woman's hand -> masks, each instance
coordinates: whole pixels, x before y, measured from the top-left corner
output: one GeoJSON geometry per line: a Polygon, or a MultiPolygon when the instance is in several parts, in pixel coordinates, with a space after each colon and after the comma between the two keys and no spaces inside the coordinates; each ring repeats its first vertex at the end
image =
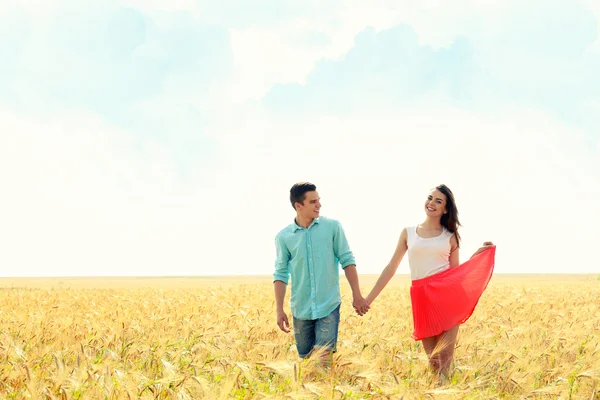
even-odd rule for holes
{"type": "Polygon", "coordinates": [[[484,242],[482,247],[481,247],[473,254],[471,258],[477,255],[486,250],[490,247],[493,247],[494,245],[491,241],[488,241],[484,242]]]}

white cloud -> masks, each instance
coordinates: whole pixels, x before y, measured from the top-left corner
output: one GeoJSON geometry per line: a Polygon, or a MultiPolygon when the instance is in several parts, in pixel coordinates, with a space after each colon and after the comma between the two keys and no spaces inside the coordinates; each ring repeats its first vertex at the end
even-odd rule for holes
{"type": "MultiPolygon", "coordinates": [[[[155,24],[162,29],[169,15],[180,12],[188,12],[200,23],[207,22],[229,26],[235,69],[231,85],[236,88],[230,93],[235,104],[251,99],[260,99],[274,83],[304,82],[319,60],[341,58],[354,44],[354,37],[369,25],[380,31],[402,23],[412,26],[417,33],[421,44],[436,48],[448,46],[461,34],[477,43],[483,41],[506,36],[506,27],[511,18],[523,9],[521,2],[514,0],[503,2],[472,0],[453,2],[432,1],[417,3],[406,0],[402,1],[378,0],[368,3],[361,2],[303,3],[301,7],[314,10],[309,19],[305,13],[298,17],[288,12],[280,22],[265,24],[248,22],[247,26],[234,26],[229,24],[228,13],[209,3],[186,0],[168,2],[152,1],[125,0],[111,3],[134,7],[147,13],[155,24]],[[302,39],[311,34],[325,35],[330,41],[316,44],[302,39]]],[[[44,7],[38,2],[19,5],[36,18],[35,25],[42,32],[51,20],[48,15],[78,10],[78,3],[66,0],[50,8],[44,7]]],[[[57,58],[37,54],[29,57],[42,57],[46,62],[32,62],[31,65],[44,65],[50,76],[53,59],[54,69],[58,68],[68,54],[57,58]]],[[[579,1],[600,18],[600,12],[595,2],[588,0],[579,1]]],[[[540,7],[540,17],[551,12],[553,8],[544,9],[545,2],[539,1],[527,7],[540,7]]],[[[299,9],[301,3],[288,5],[299,9]]],[[[481,51],[486,49],[485,43],[481,42],[481,51]]],[[[109,7],[104,4],[95,8],[109,7]]],[[[553,1],[553,5],[564,3],[553,1]]],[[[597,43],[589,48],[597,48],[597,43]]],[[[527,74],[535,78],[537,74],[527,74]]]]}
{"type": "Polygon", "coordinates": [[[162,12],[173,12],[186,11],[194,13],[198,11],[198,2],[194,0],[172,0],[167,2],[159,0],[123,0],[122,3],[131,7],[144,10],[144,11],[158,14],[162,12]]]}
{"type": "MultiPolygon", "coordinates": [[[[464,226],[463,261],[485,239],[498,243],[498,270],[502,272],[596,272],[594,232],[600,221],[597,213],[585,214],[586,207],[600,190],[600,144],[589,147],[583,132],[564,126],[542,111],[494,108],[494,114],[480,115],[444,105],[447,99],[426,98],[406,109],[366,110],[348,117],[279,117],[245,100],[258,99],[276,82],[303,82],[318,59],[342,57],[353,45],[356,34],[370,24],[379,30],[404,22],[414,26],[422,43],[441,47],[469,29],[468,23],[476,19],[490,36],[502,33],[499,16],[507,16],[515,3],[503,3],[501,11],[491,2],[466,1],[464,9],[444,2],[427,2],[418,8],[412,3],[382,2],[370,7],[357,2],[314,20],[292,19],[270,28],[230,28],[235,69],[231,82],[213,81],[204,92],[180,94],[182,82],[167,80],[161,98],[139,103],[137,110],[162,122],[170,140],[160,142],[110,125],[93,114],[61,110],[34,117],[0,109],[0,179],[10,195],[2,198],[0,236],[3,247],[0,257],[6,275],[167,275],[272,273],[274,234],[294,216],[286,194],[293,182],[307,179],[318,183],[326,214],[340,219],[348,232],[362,272],[378,273],[389,260],[401,228],[422,220],[422,199],[431,186],[445,181],[456,193],[464,226]],[[217,158],[183,178],[177,165],[178,157],[168,143],[194,134],[181,105],[192,104],[210,116],[205,132],[216,144],[217,158]],[[324,33],[331,41],[313,45],[303,39],[309,32],[324,33]]],[[[128,3],[146,8],[161,30],[162,13],[189,9],[201,20],[201,8],[189,1],[140,3],[134,0],[128,3]]],[[[24,98],[43,105],[35,85],[14,81],[24,98]]],[[[41,21],[48,21],[47,9],[31,7],[41,21]]]]}
{"type": "Polygon", "coordinates": [[[445,181],[455,192],[463,221],[464,259],[485,239],[498,243],[498,272],[592,272],[598,268],[593,259],[595,230],[600,222],[596,213],[581,215],[582,209],[590,200],[588,195],[599,190],[599,152],[590,154],[577,139],[580,133],[560,125],[545,114],[503,109],[496,117],[482,117],[464,111],[421,104],[417,107],[393,112],[368,112],[348,117],[314,117],[308,120],[280,119],[257,108],[229,123],[213,127],[220,157],[206,169],[211,173],[183,178],[177,172],[174,156],[167,147],[147,139],[141,142],[131,134],[108,125],[91,115],[63,113],[36,120],[5,111],[0,114],[0,124],[12,134],[0,136],[0,178],[11,195],[3,198],[1,240],[5,244],[0,261],[9,275],[162,275],[272,273],[273,235],[292,219],[293,211],[287,200],[289,187],[297,180],[315,180],[324,202],[324,214],[339,218],[345,226],[363,272],[377,273],[388,262],[401,228],[422,220],[422,200],[430,187],[445,181]]]}
{"type": "MultiPolygon", "coordinates": [[[[514,20],[515,16],[524,14],[522,3],[515,0],[506,2],[467,0],[456,2],[433,1],[417,3],[408,1],[394,2],[387,0],[368,2],[353,2],[331,8],[328,14],[309,19],[303,18],[284,20],[277,24],[264,27],[254,26],[241,29],[230,29],[232,48],[236,69],[235,75],[236,95],[241,99],[259,99],[274,83],[303,83],[318,61],[337,59],[344,56],[353,46],[356,35],[367,27],[374,27],[377,32],[403,23],[411,26],[417,34],[421,45],[430,46],[435,49],[450,46],[458,36],[466,36],[478,50],[485,61],[486,68],[527,68],[535,72],[526,74],[525,84],[532,78],[548,82],[548,77],[538,73],[546,70],[547,60],[532,59],[530,65],[525,65],[521,62],[510,64],[511,60],[527,58],[527,51],[509,43],[502,48],[489,45],[505,38],[507,29],[522,31],[526,34],[528,29],[542,29],[522,25],[522,20],[514,20]],[[296,40],[308,32],[323,34],[330,39],[328,43],[313,44],[296,40]],[[498,50],[508,52],[499,59],[498,50]]],[[[546,2],[539,1],[534,4],[528,3],[528,7],[538,8],[539,23],[545,23],[544,16],[550,15],[552,21],[558,7],[567,8],[577,6],[555,0],[549,9],[546,2]]],[[[600,21],[600,13],[594,2],[581,0],[588,8],[595,11],[596,18],[600,21]]],[[[597,48],[598,41],[590,49],[597,48]]],[[[563,78],[569,74],[560,74],[563,78]]]]}
{"type": "MultiPolygon", "coordinates": [[[[167,274],[173,265],[185,266],[182,248],[195,247],[198,239],[196,227],[187,225],[198,217],[187,211],[197,196],[191,195],[178,178],[172,156],[165,147],[150,139],[140,142],[131,134],[104,123],[93,115],[65,112],[41,119],[26,117],[2,110],[0,114],[0,123],[9,134],[0,135],[0,176],[7,194],[3,199],[1,237],[5,247],[1,257],[9,275],[80,275],[167,274]]],[[[200,200],[193,207],[202,207],[200,200]]]]}
{"type": "Polygon", "coordinates": [[[600,168],[598,154],[589,154],[577,139],[582,133],[562,126],[545,114],[516,110],[506,110],[496,117],[482,117],[456,109],[421,106],[391,114],[367,113],[346,118],[314,118],[307,121],[266,119],[261,116],[240,122],[236,138],[226,141],[233,164],[222,184],[237,188],[243,193],[256,193],[261,202],[251,207],[254,214],[268,216],[270,230],[262,223],[254,229],[262,241],[241,243],[243,253],[253,253],[265,263],[269,263],[271,248],[263,246],[278,228],[272,221],[291,221],[292,211],[290,205],[279,206],[277,202],[287,203],[286,192],[295,180],[315,180],[324,199],[325,213],[340,217],[352,238],[353,245],[363,267],[376,273],[391,255],[399,230],[404,225],[418,222],[422,219],[421,201],[429,187],[444,181],[455,190],[464,220],[465,254],[473,251],[482,240],[495,240],[499,246],[499,270],[507,272],[529,271],[544,272],[562,272],[567,264],[570,271],[594,271],[598,265],[591,265],[593,228],[599,221],[595,214],[580,219],[578,203],[589,194],[599,190],[600,168]],[[582,235],[563,235],[558,232],[580,232],[582,235]],[[553,253],[547,252],[548,246],[553,246],[553,253]],[[248,150],[254,145],[258,150],[248,150]]]}
{"type": "Polygon", "coordinates": [[[590,11],[594,13],[599,20],[600,22],[600,3],[594,0],[577,0],[576,3],[580,4],[590,11]]]}

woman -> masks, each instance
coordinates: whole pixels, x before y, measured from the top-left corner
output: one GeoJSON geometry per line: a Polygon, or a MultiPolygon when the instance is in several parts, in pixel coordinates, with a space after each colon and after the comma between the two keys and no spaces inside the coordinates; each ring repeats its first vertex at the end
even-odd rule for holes
{"type": "Polygon", "coordinates": [[[393,257],[381,274],[376,284],[366,299],[369,305],[373,302],[394,275],[404,255],[408,252],[412,284],[410,289],[414,327],[413,338],[422,343],[432,368],[440,375],[447,377],[453,357],[459,326],[470,317],[481,295],[487,286],[494,268],[495,246],[490,242],[486,242],[465,264],[459,265],[459,252],[460,242],[458,213],[452,191],[446,185],[440,185],[431,191],[424,205],[426,216],[425,221],[416,227],[408,227],[403,229],[393,257]]]}

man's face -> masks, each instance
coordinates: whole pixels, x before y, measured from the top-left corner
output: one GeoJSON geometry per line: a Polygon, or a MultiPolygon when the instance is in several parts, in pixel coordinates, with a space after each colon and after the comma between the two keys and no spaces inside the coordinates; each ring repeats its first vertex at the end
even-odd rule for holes
{"type": "Polygon", "coordinates": [[[319,216],[321,206],[320,199],[317,191],[310,191],[305,193],[305,197],[304,204],[296,203],[297,212],[300,216],[304,218],[311,219],[318,218],[319,216]]]}

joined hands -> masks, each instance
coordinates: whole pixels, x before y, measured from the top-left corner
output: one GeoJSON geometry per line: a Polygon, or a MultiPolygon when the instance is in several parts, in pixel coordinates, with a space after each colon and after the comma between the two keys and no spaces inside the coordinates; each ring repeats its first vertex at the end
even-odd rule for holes
{"type": "Polygon", "coordinates": [[[361,296],[363,295],[358,295],[353,298],[353,300],[352,304],[354,309],[358,315],[362,316],[366,314],[369,310],[370,306],[366,299],[361,296]]]}

